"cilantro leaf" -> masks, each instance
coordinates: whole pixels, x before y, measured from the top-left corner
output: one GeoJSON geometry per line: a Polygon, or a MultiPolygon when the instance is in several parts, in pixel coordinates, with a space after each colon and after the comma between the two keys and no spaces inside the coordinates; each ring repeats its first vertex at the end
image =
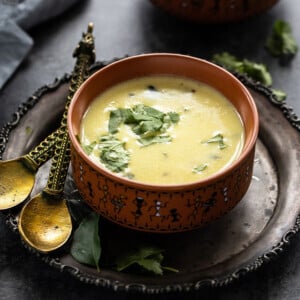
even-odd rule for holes
{"type": "Polygon", "coordinates": [[[89,155],[91,154],[93,150],[97,143],[96,142],[97,141],[92,142],[91,144],[87,145],[82,145],[83,150],[89,155]]]}
{"type": "Polygon", "coordinates": [[[174,124],[179,122],[180,118],[179,114],[175,112],[168,112],[167,114],[169,117],[172,123],[174,123],[174,124]]]}
{"type": "Polygon", "coordinates": [[[180,117],[178,113],[172,112],[165,113],[152,107],[142,104],[138,104],[131,108],[121,108],[111,111],[109,121],[109,133],[113,134],[117,132],[119,127],[122,123],[129,125],[134,133],[140,137],[139,141],[143,146],[147,146],[156,143],[170,142],[171,138],[170,137],[162,136],[171,125],[179,122],[180,117]]]}
{"type": "Polygon", "coordinates": [[[275,89],[271,89],[273,94],[274,94],[277,100],[277,101],[281,102],[285,101],[285,100],[287,96],[285,92],[281,90],[275,89]]]}
{"type": "Polygon", "coordinates": [[[262,83],[267,86],[271,86],[272,84],[272,79],[271,75],[268,71],[266,66],[264,64],[260,64],[244,59],[243,62],[243,68],[242,73],[244,73],[248,75],[250,77],[262,83]]]}
{"type": "Polygon", "coordinates": [[[172,140],[171,136],[167,135],[157,135],[159,136],[154,136],[146,137],[138,139],[139,142],[144,146],[148,146],[152,144],[159,143],[166,143],[171,141],[172,140]]]}
{"type": "Polygon", "coordinates": [[[272,86],[272,78],[265,65],[256,63],[252,61],[245,59],[241,60],[230,54],[226,52],[222,52],[224,53],[214,55],[212,60],[213,62],[222,66],[230,71],[235,71],[247,75],[253,79],[258,81],[262,83],[267,86],[272,86]]]}
{"type": "Polygon", "coordinates": [[[129,153],[125,148],[125,143],[119,140],[115,137],[112,135],[106,135],[101,137],[99,147],[101,151],[100,155],[100,159],[103,164],[110,170],[114,172],[119,172],[124,171],[124,169],[128,166],[129,160],[129,153]]]}
{"type": "Polygon", "coordinates": [[[122,110],[118,109],[110,112],[110,114],[108,126],[109,133],[113,134],[118,132],[118,127],[120,126],[124,119],[122,110]]]}
{"type": "Polygon", "coordinates": [[[218,143],[219,149],[221,149],[221,150],[226,148],[227,146],[224,142],[224,138],[222,134],[218,133],[220,134],[218,134],[211,138],[203,142],[204,143],[218,143]]]}
{"type": "Polygon", "coordinates": [[[142,121],[139,124],[132,128],[133,132],[137,134],[138,135],[143,135],[147,136],[155,135],[155,133],[159,131],[163,125],[163,123],[161,120],[154,118],[152,120],[142,121]]]}
{"type": "Polygon", "coordinates": [[[101,246],[98,231],[99,217],[96,213],[92,212],[89,216],[84,219],[74,233],[70,252],[74,259],[78,262],[96,267],[99,272],[99,262],[101,254],[101,246]]]}
{"type": "Polygon", "coordinates": [[[200,164],[202,165],[199,165],[193,168],[193,173],[200,173],[204,171],[207,167],[209,165],[205,164],[200,164]]]}
{"type": "Polygon", "coordinates": [[[282,59],[290,59],[296,54],[298,50],[298,46],[295,39],[292,34],[292,30],[289,24],[282,20],[276,20],[273,25],[272,32],[268,38],[265,45],[267,50],[273,55],[282,59]]]}

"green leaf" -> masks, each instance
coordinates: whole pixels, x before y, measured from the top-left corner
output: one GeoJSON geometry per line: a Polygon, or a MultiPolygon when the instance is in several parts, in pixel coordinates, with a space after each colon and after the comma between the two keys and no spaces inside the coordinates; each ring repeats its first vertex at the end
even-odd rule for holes
{"type": "Polygon", "coordinates": [[[153,120],[141,121],[137,126],[133,127],[133,132],[138,135],[153,135],[157,132],[159,131],[163,124],[161,120],[155,118],[151,119],[153,120]]]}
{"type": "Polygon", "coordinates": [[[180,119],[180,117],[178,113],[174,112],[168,112],[167,115],[169,116],[172,123],[178,123],[180,119]]]}
{"type": "Polygon", "coordinates": [[[247,75],[251,78],[260,82],[267,86],[272,86],[272,79],[271,75],[268,71],[266,66],[263,64],[259,64],[255,62],[245,59],[241,60],[230,54],[226,52],[222,52],[224,53],[214,55],[212,60],[213,62],[222,66],[230,71],[235,71],[247,75]]]}
{"type": "Polygon", "coordinates": [[[292,34],[292,30],[289,24],[286,22],[282,20],[276,20],[273,25],[272,32],[270,36],[268,38],[266,42],[266,48],[272,55],[283,58],[291,58],[296,54],[298,50],[298,46],[295,39],[292,34]]]}
{"type": "Polygon", "coordinates": [[[118,132],[118,129],[119,127],[122,123],[124,119],[123,118],[122,110],[121,109],[117,109],[110,112],[110,114],[108,126],[109,133],[113,134],[118,132]]]}
{"type": "Polygon", "coordinates": [[[109,129],[109,133],[113,134],[117,132],[120,125],[123,123],[131,126],[134,133],[143,137],[147,137],[151,136],[158,135],[166,131],[166,129],[170,127],[172,123],[177,123],[180,118],[178,113],[172,112],[164,113],[152,107],[143,104],[139,104],[131,108],[120,108],[111,112],[110,115],[108,129],[109,129]]]}
{"type": "Polygon", "coordinates": [[[101,137],[99,147],[101,151],[100,155],[100,159],[103,164],[110,170],[114,172],[119,172],[124,171],[127,166],[128,168],[129,158],[130,158],[129,153],[125,148],[125,143],[119,140],[115,137],[112,135],[106,135],[101,137]]]}
{"type": "Polygon", "coordinates": [[[236,71],[241,72],[243,68],[242,65],[242,61],[239,60],[234,56],[226,52],[222,52],[224,53],[216,54],[214,55],[212,59],[213,62],[222,66],[227,69],[231,71],[236,71]]]}
{"type": "Polygon", "coordinates": [[[284,91],[276,89],[271,89],[273,94],[274,94],[277,100],[281,102],[284,102],[287,96],[287,95],[284,91]]]}
{"type": "Polygon", "coordinates": [[[227,146],[224,142],[224,138],[222,134],[218,134],[208,140],[207,140],[202,143],[218,143],[219,149],[221,149],[221,150],[226,148],[227,146]]]}
{"type": "Polygon", "coordinates": [[[161,143],[167,143],[171,141],[172,140],[171,136],[167,135],[159,135],[157,136],[147,137],[138,139],[139,142],[144,146],[148,146],[152,144],[161,143]]]}
{"type": "Polygon", "coordinates": [[[93,266],[99,270],[99,262],[101,254],[101,247],[98,229],[99,225],[99,215],[93,212],[86,218],[80,223],[79,227],[75,230],[72,243],[70,252],[74,259],[81,263],[93,266]]]}
{"type": "Polygon", "coordinates": [[[250,77],[262,83],[267,86],[271,86],[272,84],[272,79],[271,75],[268,71],[265,65],[256,63],[245,59],[243,61],[243,68],[242,73],[244,73],[248,75],[250,77]]]}
{"type": "Polygon", "coordinates": [[[96,142],[95,140],[93,143],[92,141],[92,143],[88,145],[83,145],[82,143],[82,147],[85,152],[89,155],[91,154],[93,150],[97,143],[96,142]]]}
{"type": "Polygon", "coordinates": [[[209,165],[205,164],[200,164],[202,165],[199,165],[193,168],[193,172],[196,173],[200,173],[204,171],[207,167],[209,165]]]}
{"type": "Polygon", "coordinates": [[[138,265],[145,270],[158,275],[162,275],[163,273],[161,263],[163,259],[163,255],[162,254],[163,250],[155,247],[142,246],[134,252],[128,253],[120,257],[116,262],[116,267],[118,271],[122,271],[134,265],[138,265]]]}

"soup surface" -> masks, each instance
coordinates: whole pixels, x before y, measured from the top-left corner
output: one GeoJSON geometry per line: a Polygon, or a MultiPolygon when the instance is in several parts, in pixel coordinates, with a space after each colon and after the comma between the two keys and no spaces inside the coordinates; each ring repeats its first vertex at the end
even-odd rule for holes
{"type": "Polygon", "coordinates": [[[81,123],[80,140],[82,147],[91,158],[111,171],[136,181],[151,184],[177,184],[190,183],[207,177],[225,168],[238,158],[242,150],[244,142],[244,128],[240,117],[233,105],[220,93],[215,89],[205,84],[182,77],[168,76],[162,75],[160,76],[149,76],[130,80],[117,85],[107,90],[96,98],[87,110],[81,123]]]}

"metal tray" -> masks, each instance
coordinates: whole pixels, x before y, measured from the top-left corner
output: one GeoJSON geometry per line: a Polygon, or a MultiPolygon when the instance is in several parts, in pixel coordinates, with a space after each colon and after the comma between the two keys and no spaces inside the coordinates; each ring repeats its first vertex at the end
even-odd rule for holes
{"type": "MultiPolygon", "coordinates": [[[[108,251],[121,251],[123,244],[134,244],[136,240],[150,242],[164,249],[165,264],[178,269],[179,273],[167,273],[161,276],[138,275],[118,272],[102,266],[101,272],[76,262],[68,252],[69,244],[57,251],[46,255],[38,253],[24,244],[27,249],[51,266],[74,276],[83,282],[120,291],[131,291],[143,293],[158,293],[197,290],[207,286],[216,287],[229,284],[247,273],[255,270],[279,255],[289,243],[290,239],[297,233],[300,227],[300,192],[298,179],[300,175],[300,121],[291,108],[275,99],[270,90],[258,83],[238,74],[234,74],[246,85],[256,101],[260,116],[260,132],[257,144],[253,179],[249,190],[238,206],[225,216],[201,229],[183,233],[161,234],[143,233],[120,227],[107,221],[103,221],[105,246],[108,251]]],[[[58,126],[68,88],[69,75],[65,75],[52,84],[42,87],[20,106],[12,121],[6,124],[0,131],[0,157],[4,160],[17,157],[28,152],[46,136],[58,126]]],[[[47,182],[48,162],[37,173],[33,194],[42,189],[47,182]]],[[[17,218],[20,206],[4,212],[8,226],[17,233],[17,218]]],[[[70,170],[65,189],[67,199],[80,198],[72,179],[70,170]]],[[[98,62],[92,67],[91,72],[101,68],[106,62],[98,62]]]]}

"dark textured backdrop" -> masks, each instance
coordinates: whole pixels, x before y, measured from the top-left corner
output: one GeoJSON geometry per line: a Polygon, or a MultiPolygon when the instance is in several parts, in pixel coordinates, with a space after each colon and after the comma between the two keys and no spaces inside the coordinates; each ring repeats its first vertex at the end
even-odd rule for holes
{"type": "MultiPolygon", "coordinates": [[[[300,44],[300,0],[283,0],[267,13],[237,24],[219,25],[197,25],[179,21],[157,10],[146,0],[89,0],[77,5],[61,17],[34,28],[30,33],[36,44],[28,57],[0,93],[0,127],[11,119],[12,113],[16,111],[19,104],[24,101],[41,86],[72,70],[74,62],[71,54],[80,36],[90,21],[95,23],[96,51],[98,60],[108,60],[118,57],[148,52],[177,52],[209,59],[215,52],[228,51],[238,56],[265,63],[269,68],[274,80],[274,87],[285,90],[288,94],[287,101],[300,116],[300,52],[288,66],[283,67],[265,51],[264,44],[274,21],[280,18],[290,22],[293,28],[296,39],[300,44]]],[[[11,232],[5,224],[4,218],[0,213],[0,300],[23,299],[117,299],[141,299],[139,295],[117,294],[109,290],[86,285],[46,265],[37,258],[24,250],[17,235],[11,232]]],[[[207,289],[189,295],[189,299],[300,299],[300,238],[298,234],[292,241],[290,246],[274,261],[225,288],[207,289]]],[[[168,295],[155,297],[158,299],[185,299],[184,295],[168,295]]],[[[152,299],[151,295],[142,297],[146,299],[152,299]]]]}

